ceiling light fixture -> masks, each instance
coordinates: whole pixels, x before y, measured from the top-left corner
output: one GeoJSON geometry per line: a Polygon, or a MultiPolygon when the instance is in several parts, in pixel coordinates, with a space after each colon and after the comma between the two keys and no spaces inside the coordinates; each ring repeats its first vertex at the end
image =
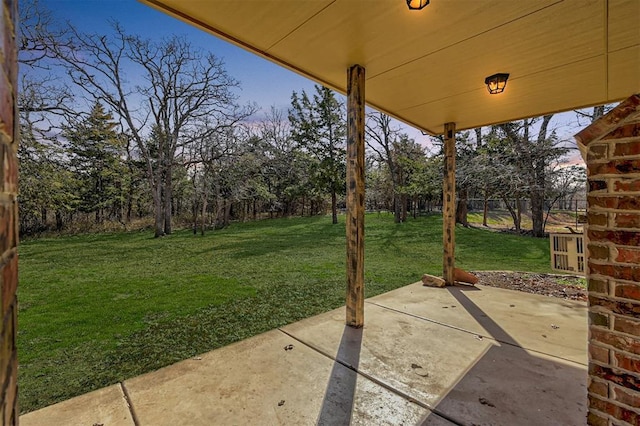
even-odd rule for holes
{"type": "Polygon", "coordinates": [[[412,10],[420,10],[422,9],[429,4],[430,0],[407,0],[407,4],[409,9],[412,10]]]}
{"type": "Polygon", "coordinates": [[[490,94],[498,94],[503,92],[506,86],[509,75],[508,73],[498,73],[485,78],[485,83],[490,94]]]}

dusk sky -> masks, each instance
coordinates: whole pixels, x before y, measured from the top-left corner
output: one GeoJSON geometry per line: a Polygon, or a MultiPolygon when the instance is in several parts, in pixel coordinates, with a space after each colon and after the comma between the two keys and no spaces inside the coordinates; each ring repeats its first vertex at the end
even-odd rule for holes
{"type": "MultiPolygon", "coordinates": [[[[42,5],[52,11],[57,19],[68,20],[82,31],[109,34],[111,30],[109,20],[119,21],[127,32],[157,40],[174,34],[185,36],[193,45],[211,52],[224,60],[228,73],[241,82],[240,103],[255,102],[266,112],[271,106],[284,109],[289,108],[292,90],[312,92],[314,83],[310,80],[305,78],[185,23],[160,12],[135,0],[39,0],[42,5]]],[[[575,113],[569,112],[554,116],[552,124],[561,138],[572,142],[572,135],[580,130],[575,113]]],[[[428,145],[428,137],[421,135],[419,130],[404,126],[407,133],[413,138],[424,145],[428,145]]]]}

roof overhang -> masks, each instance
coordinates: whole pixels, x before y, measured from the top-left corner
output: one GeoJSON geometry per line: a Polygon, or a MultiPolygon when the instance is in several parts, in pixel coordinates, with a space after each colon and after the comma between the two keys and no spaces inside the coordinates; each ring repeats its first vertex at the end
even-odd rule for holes
{"type": "Polygon", "coordinates": [[[561,111],[618,101],[640,91],[640,0],[545,0],[525,1],[503,0],[480,1],[462,0],[432,0],[430,5],[419,11],[409,11],[404,0],[261,0],[249,1],[227,0],[140,0],[150,5],[342,93],[346,93],[346,72],[349,66],[359,64],[366,68],[366,103],[408,124],[433,134],[443,133],[444,123],[453,122],[462,130],[561,111]],[[490,95],[484,83],[485,77],[500,72],[510,73],[506,90],[498,95],[490,95]]]}

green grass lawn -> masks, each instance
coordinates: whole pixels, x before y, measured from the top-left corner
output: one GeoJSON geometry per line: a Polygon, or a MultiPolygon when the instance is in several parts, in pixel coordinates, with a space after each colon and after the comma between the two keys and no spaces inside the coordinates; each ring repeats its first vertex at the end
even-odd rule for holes
{"type": "MultiPolygon", "coordinates": [[[[183,230],[162,239],[153,239],[150,232],[74,236],[23,241],[20,246],[19,319],[19,378],[20,408],[26,412],[96,389],[230,343],[343,305],[345,292],[345,231],[343,215],[339,225],[332,225],[329,217],[282,219],[236,224],[226,229],[208,233],[204,238],[183,230]]],[[[392,215],[369,214],[366,219],[366,297],[372,296],[418,281],[423,273],[440,274],[442,261],[441,216],[433,215],[395,225],[392,215]]],[[[513,270],[550,273],[548,241],[457,227],[457,266],[472,270],[513,270]]]]}

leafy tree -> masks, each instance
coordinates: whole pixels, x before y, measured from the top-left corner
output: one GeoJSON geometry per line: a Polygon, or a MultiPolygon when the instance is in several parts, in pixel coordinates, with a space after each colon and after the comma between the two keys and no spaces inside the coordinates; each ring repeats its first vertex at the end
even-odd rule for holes
{"type": "Polygon", "coordinates": [[[289,118],[291,125],[291,136],[315,161],[311,164],[313,177],[318,188],[329,192],[331,196],[332,219],[334,224],[338,223],[337,214],[337,195],[345,191],[346,167],[345,158],[346,128],[343,105],[329,88],[315,85],[315,94],[311,100],[304,90],[300,95],[293,91],[289,118]]]}
{"type": "Polygon", "coordinates": [[[384,164],[380,163],[378,157],[374,154],[365,153],[365,203],[367,209],[379,211],[384,210],[392,211],[393,206],[393,191],[391,187],[388,169],[384,164]]]}
{"type": "Polygon", "coordinates": [[[401,196],[400,202],[403,206],[402,213],[402,221],[406,220],[407,204],[407,200],[411,201],[414,219],[416,217],[420,200],[421,198],[425,200],[432,200],[435,194],[441,193],[442,176],[438,167],[434,167],[435,163],[427,158],[426,153],[424,148],[406,135],[402,134],[398,142],[394,144],[392,155],[397,166],[397,171],[399,175],[399,186],[398,191],[401,196]]]}
{"type": "Polygon", "coordinates": [[[47,55],[57,60],[70,76],[71,81],[91,98],[102,101],[120,120],[124,129],[134,142],[141,157],[145,162],[148,182],[151,189],[155,213],[155,236],[161,236],[172,232],[173,174],[177,157],[187,145],[219,130],[233,125],[253,112],[253,108],[241,108],[235,103],[236,97],[233,92],[239,83],[228,75],[221,60],[214,55],[195,48],[183,38],[177,36],[158,42],[127,34],[119,25],[113,24],[114,35],[85,34],[70,26],[62,44],[46,31],[39,35],[47,49],[47,55]],[[137,78],[126,78],[133,75],[137,78]]]}
{"type": "Polygon", "coordinates": [[[23,235],[27,235],[43,231],[48,228],[49,213],[55,213],[56,228],[58,231],[62,230],[65,216],[76,209],[78,202],[75,189],[76,182],[65,161],[64,151],[53,140],[44,138],[32,127],[30,122],[23,116],[21,123],[21,139],[18,149],[18,157],[20,162],[19,201],[19,212],[20,230],[23,235]]]}
{"type": "Polygon", "coordinates": [[[18,105],[20,119],[21,139],[17,153],[20,164],[19,195],[19,218],[21,233],[26,234],[47,230],[50,212],[55,214],[56,228],[60,230],[64,224],[65,217],[75,209],[78,201],[74,193],[75,181],[68,169],[67,156],[57,137],[62,123],[68,117],[79,115],[73,108],[73,94],[66,86],[63,79],[50,72],[51,63],[47,55],[47,50],[39,34],[43,31],[47,32],[52,40],[58,40],[65,35],[64,29],[53,31],[53,16],[35,0],[26,0],[19,3],[20,21],[18,43],[19,78],[18,105]]]}
{"type": "Polygon", "coordinates": [[[127,185],[125,179],[126,169],[122,159],[124,155],[124,139],[116,130],[117,123],[112,121],[112,115],[106,111],[101,103],[96,102],[87,117],[69,125],[65,129],[63,134],[68,141],[71,159],[70,164],[72,170],[75,174],[79,183],[80,210],[86,212],[94,212],[96,223],[102,223],[105,218],[105,212],[111,218],[122,220],[126,189],[127,185]]]}
{"type": "Polygon", "coordinates": [[[260,124],[259,135],[264,157],[262,165],[262,172],[268,196],[267,203],[270,215],[280,210],[285,215],[294,214],[296,203],[301,205],[301,215],[304,215],[305,206],[308,201],[310,215],[314,213],[316,206],[320,204],[322,196],[311,180],[311,165],[317,162],[292,138],[290,123],[282,111],[272,108],[260,124]]]}

